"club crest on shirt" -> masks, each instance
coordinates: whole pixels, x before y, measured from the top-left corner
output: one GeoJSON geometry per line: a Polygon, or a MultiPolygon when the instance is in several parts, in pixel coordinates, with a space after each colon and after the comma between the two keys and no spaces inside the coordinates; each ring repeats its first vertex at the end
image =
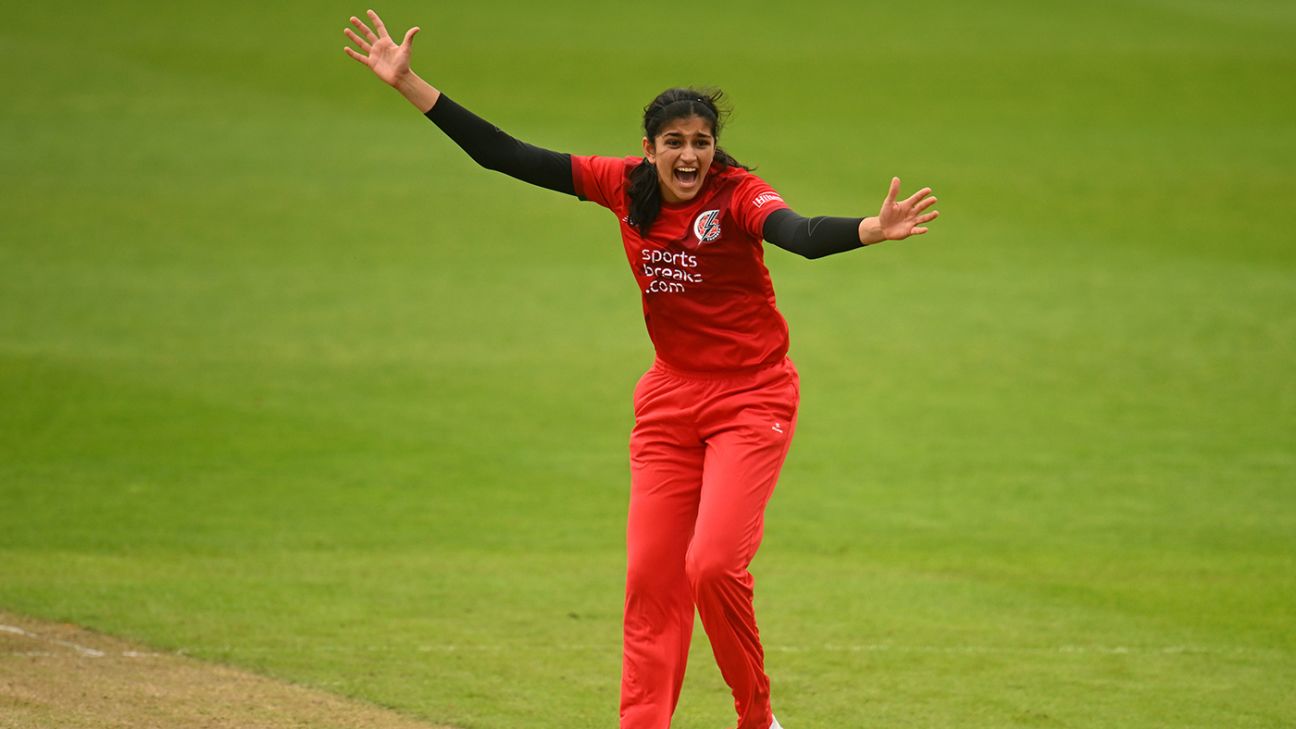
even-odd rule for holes
{"type": "Polygon", "coordinates": [[[721,236],[721,230],[719,222],[720,214],[720,210],[709,210],[701,213],[695,220],[693,226],[693,231],[695,236],[700,244],[716,240],[721,236]]]}

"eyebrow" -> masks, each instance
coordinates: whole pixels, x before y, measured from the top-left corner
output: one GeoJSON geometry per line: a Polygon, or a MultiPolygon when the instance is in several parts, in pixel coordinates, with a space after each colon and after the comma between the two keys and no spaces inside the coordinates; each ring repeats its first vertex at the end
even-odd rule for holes
{"type": "MultiPolygon", "coordinates": [[[[686,136],[682,133],[677,131],[671,131],[663,134],[662,136],[669,137],[681,137],[686,136]]],[[[706,132],[699,132],[695,135],[699,137],[711,138],[713,136],[706,132]]]]}

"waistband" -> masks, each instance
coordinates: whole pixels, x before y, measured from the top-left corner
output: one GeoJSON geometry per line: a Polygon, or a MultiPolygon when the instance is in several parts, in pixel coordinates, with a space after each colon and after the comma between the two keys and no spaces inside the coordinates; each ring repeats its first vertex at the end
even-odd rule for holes
{"type": "Polygon", "coordinates": [[[748,367],[717,370],[688,370],[668,364],[659,357],[655,358],[651,368],[679,378],[698,380],[719,381],[740,379],[746,377],[773,369],[792,365],[791,360],[785,356],[777,360],[748,367]]]}

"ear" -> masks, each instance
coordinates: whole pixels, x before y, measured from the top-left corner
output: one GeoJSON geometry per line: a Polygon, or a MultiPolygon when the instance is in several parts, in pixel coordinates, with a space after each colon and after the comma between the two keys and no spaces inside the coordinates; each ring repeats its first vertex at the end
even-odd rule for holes
{"type": "Polygon", "coordinates": [[[650,163],[655,163],[655,151],[653,146],[649,139],[645,136],[642,140],[642,144],[645,156],[650,163]]]}

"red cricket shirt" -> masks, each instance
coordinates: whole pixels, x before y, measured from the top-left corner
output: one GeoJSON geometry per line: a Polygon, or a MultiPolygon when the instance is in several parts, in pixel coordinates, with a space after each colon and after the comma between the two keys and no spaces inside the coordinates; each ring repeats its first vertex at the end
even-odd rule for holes
{"type": "Polygon", "coordinates": [[[625,252],[642,294],[645,323],[658,357],[668,365],[691,371],[718,371],[748,368],[782,361],[788,350],[788,326],[776,307],[773,286],[763,260],[762,231],[765,220],[772,211],[788,207],[779,194],[760,178],[741,168],[713,165],[695,199],[677,204],[664,203],[646,238],[628,223],[629,203],[626,193],[629,172],[643,161],[638,157],[572,156],[574,188],[578,196],[608,208],[619,218],[625,252]]]}

